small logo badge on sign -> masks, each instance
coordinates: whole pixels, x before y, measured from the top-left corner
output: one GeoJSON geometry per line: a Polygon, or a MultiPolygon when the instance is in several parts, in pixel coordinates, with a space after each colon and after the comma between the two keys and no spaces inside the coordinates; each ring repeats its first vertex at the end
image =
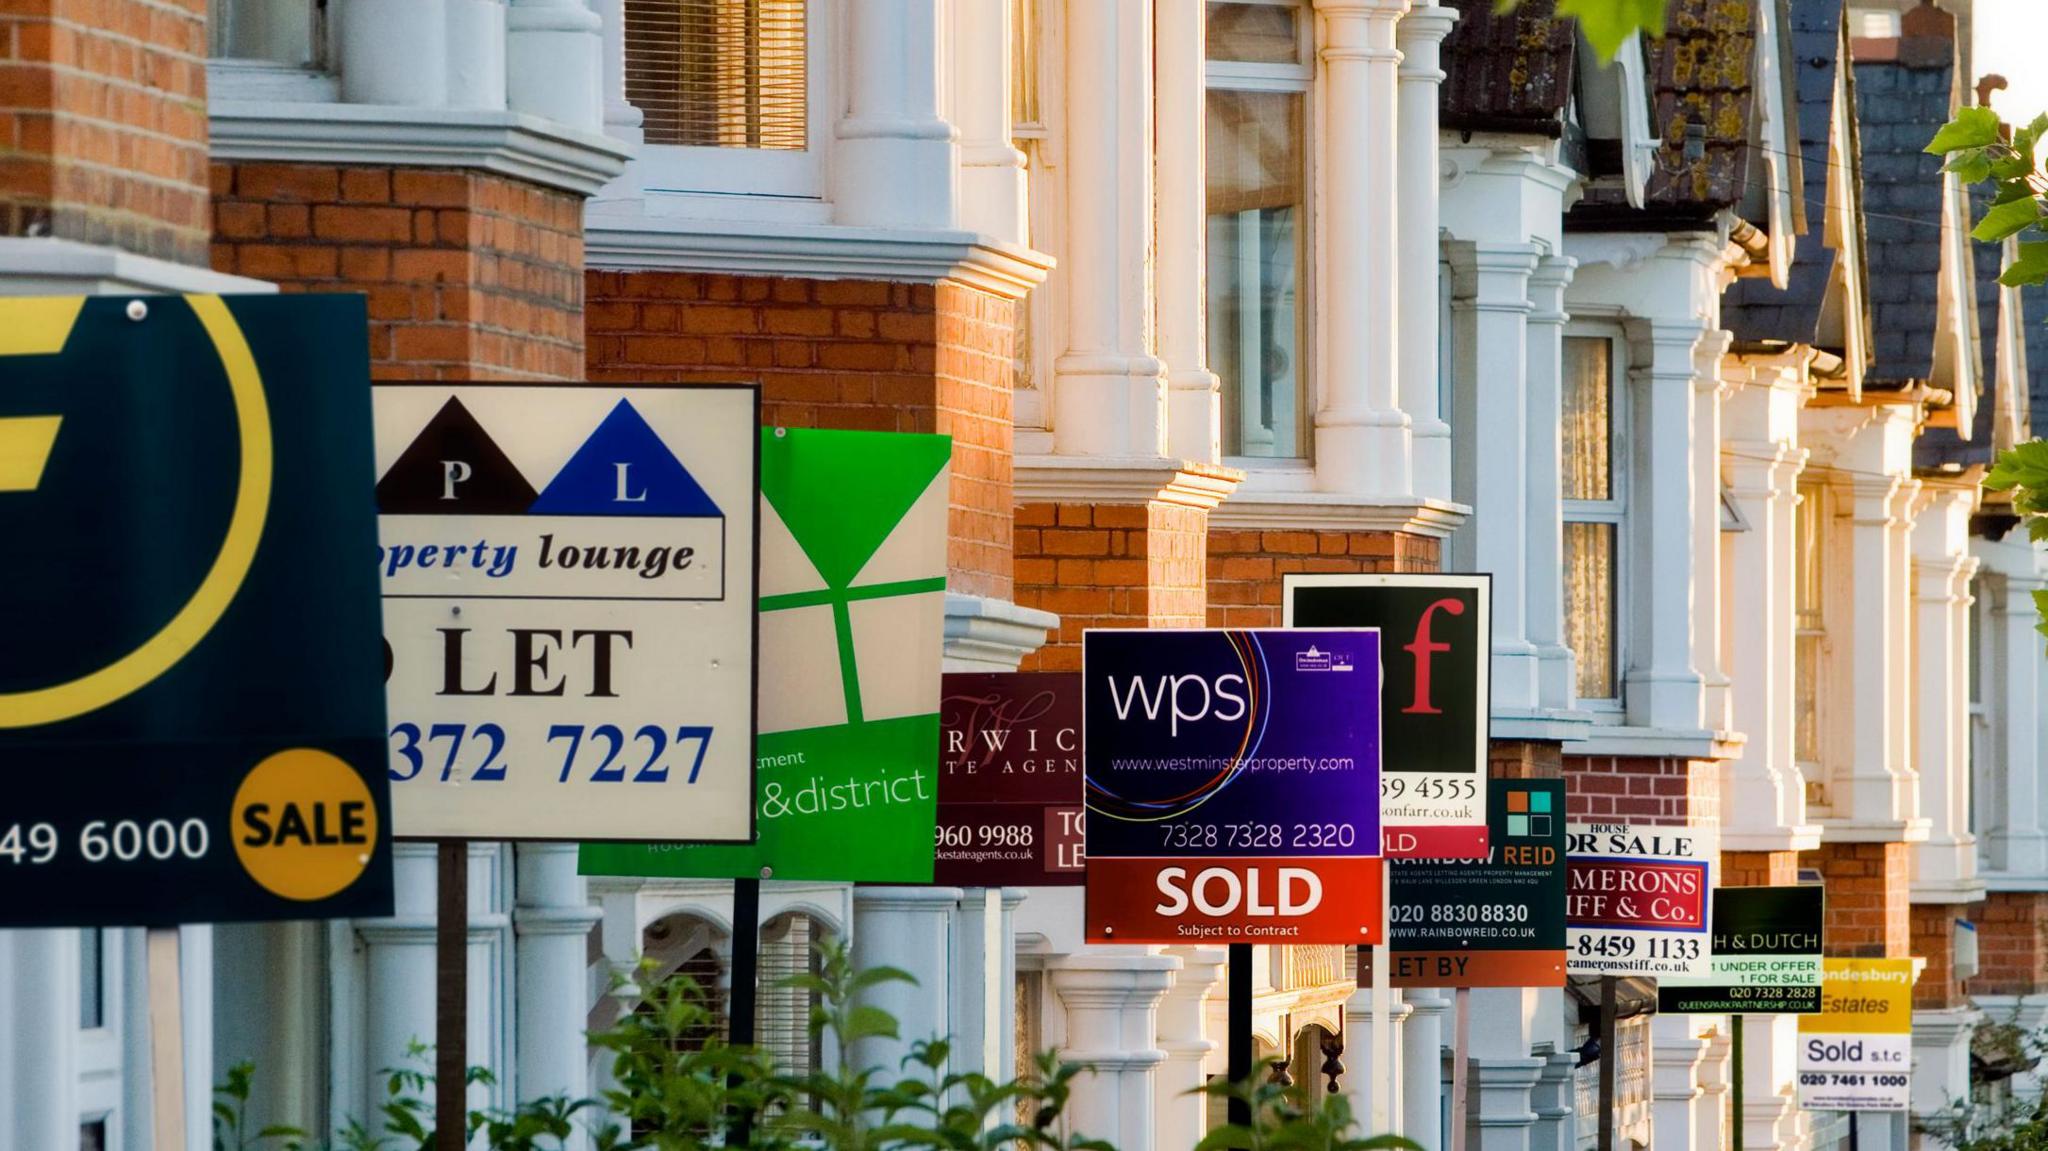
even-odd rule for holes
{"type": "Polygon", "coordinates": [[[1352,672],[1355,668],[1350,653],[1335,654],[1321,651],[1312,645],[1307,651],[1297,653],[1295,659],[1296,672],[1352,672]]]}

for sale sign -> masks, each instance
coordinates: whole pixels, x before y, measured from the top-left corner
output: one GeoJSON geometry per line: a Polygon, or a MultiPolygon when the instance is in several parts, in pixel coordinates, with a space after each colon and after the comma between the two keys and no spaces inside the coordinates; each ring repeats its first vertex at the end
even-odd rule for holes
{"type": "Polygon", "coordinates": [[[1709,975],[1703,979],[1673,976],[1658,981],[1660,1012],[1723,1014],[1802,1014],[1820,1011],[1824,888],[1815,884],[1802,886],[1719,888],[1712,891],[1713,927],[1709,975]]]}
{"type": "MultiPolygon", "coordinates": [[[[1488,859],[1402,859],[1389,862],[1389,905],[1393,987],[1557,987],[1566,983],[1564,903],[1566,882],[1565,784],[1559,780],[1496,781],[1489,795],[1488,859]]],[[[1359,985],[1371,986],[1371,950],[1360,951],[1359,985]]]]}
{"type": "Polygon", "coordinates": [[[941,733],[934,882],[945,886],[1079,885],[1084,874],[1081,721],[1081,676],[1071,673],[982,673],[945,675],[940,709],[941,733]]]}
{"type": "Polygon", "coordinates": [[[1490,641],[1490,576],[1427,574],[1285,575],[1284,620],[1288,627],[1376,627],[1387,637],[1383,665],[1383,730],[1388,750],[1380,786],[1385,855],[1390,858],[1487,859],[1487,777],[1490,641]]]}
{"type": "Polygon", "coordinates": [[[1712,890],[1717,870],[1718,844],[1714,831],[1690,827],[1591,823],[1569,825],[1566,909],[1569,974],[1599,975],[1702,976],[1709,974],[1712,890]]]}
{"type": "Polygon", "coordinates": [[[1086,799],[1086,936],[1095,943],[1251,942],[1372,944],[1381,942],[1379,633],[1375,630],[1129,630],[1085,632],[1083,677],[1086,799]]]}
{"type": "Polygon", "coordinates": [[[1827,958],[1822,965],[1821,1013],[1801,1016],[1798,1026],[1798,1103],[1801,1108],[1829,1110],[1906,1111],[1910,1101],[1912,959],[1847,959],[1827,958]]]}

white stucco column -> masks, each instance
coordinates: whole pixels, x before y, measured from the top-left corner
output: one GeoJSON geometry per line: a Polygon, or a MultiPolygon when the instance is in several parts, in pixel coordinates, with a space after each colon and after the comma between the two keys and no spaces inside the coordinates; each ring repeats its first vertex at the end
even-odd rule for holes
{"type": "Polygon", "coordinates": [[[846,115],[837,123],[830,175],[834,219],[841,223],[894,227],[951,228],[958,225],[958,135],[944,114],[942,70],[950,54],[942,50],[950,38],[947,7],[934,0],[866,0],[834,9],[844,27],[846,115]]]}
{"type": "Polygon", "coordinates": [[[71,1151],[79,1146],[78,1063],[80,976],[78,931],[67,929],[0,931],[0,1012],[9,1022],[0,1036],[0,1125],[20,1146],[71,1151]]]}
{"type": "Polygon", "coordinates": [[[1531,1151],[1535,1116],[1532,1093],[1547,1061],[1531,1053],[1543,1000],[1537,988],[1474,989],[1466,1002],[1471,1011],[1468,1086],[1471,1115],[1466,1146],[1473,1151],[1531,1151]]]}
{"type": "Polygon", "coordinates": [[[1405,989],[1401,996],[1412,1010],[1402,1030],[1400,1052],[1402,1077],[1400,1101],[1402,1133],[1428,1151],[1441,1151],[1448,1144],[1447,1132],[1443,1131],[1440,1107],[1443,1089],[1441,1066],[1444,1025],[1452,1006],[1448,991],[1441,989],[1405,989]]]}
{"type": "Polygon", "coordinates": [[[2048,585],[2034,570],[2036,560],[2031,548],[2011,538],[1999,545],[1978,544],[1982,555],[1996,546],[2003,578],[1993,581],[1985,637],[1993,655],[1981,688],[1996,717],[1990,736],[1990,795],[1995,799],[1982,826],[1988,826],[1989,866],[2009,874],[2031,876],[2048,875],[2048,820],[2044,820],[2042,779],[2044,750],[2048,750],[2048,683],[2044,683],[2043,640],[2036,628],[2039,618],[2031,593],[2048,585]]]}
{"type": "Polygon", "coordinates": [[[958,905],[957,928],[953,934],[949,985],[952,1052],[950,1067],[955,1072],[979,1072],[1000,1083],[1016,1076],[1014,1033],[1015,991],[1015,949],[1014,912],[1029,888],[964,888],[958,905]]]}
{"type": "MultiPolygon", "coordinates": [[[[1322,193],[1316,200],[1320,245],[1318,403],[1315,418],[1316,479],[1319,490],[1356,494],[1399,496],[1414,491],[1410,419],[1400,405],[1399,360],[1400,328],[1398,136],[1396,21],[1409,7],[1408,0],[1316,0],[1323,91],[1322,193]]],[[[1422,305],[1435,308],[1434,296],[1422,305]]]]}
{"type": "Polygon", "coordinates": [[[1752,1151],[1794,1151],[1807,1145],[1811,1117],[1796,1105],[1797,1019],[1791,1016],[1750,1015],[1745,1018],[1743,1065],[1743,1146],[1752,1151]]]}
{"type": "Polygon", "coordinates": [[[1570,257],[1548,256],[1541,258],[1529,282],[1529,298],[1526,403],[1527,446],[1526,515],[1526,629],[1537,658],[1537,700],[1543,709],[1571,708],[1575,692],[1575,658],[1563,641],[1562,474],[1562,357],[1566,290],[1578,262],[1570,257]]]}
{"type": "Polygon", "coordinates": [[[1728,388],[1722,377],[1722,360],[1733,340],[1732,332],[1710,327],[1695,345],[1693,467],[1694,522],[1692,634],[1692,654],[1702,679],[1702,724],[1709,731],[1731,731],[1730,676],[1722,664],[1722,485],[1720,452],[1723,399],[1728,388]]]}
{"type": "Polygon", "coordinates": [[[1704,1093],[1700,1079],[1702,1066],[1709,1051],[1709,1039],[1700,1033],[1711,1017],[1660,1014],[1651,1019],[1651,1104],[1653,1146],[1711,1151],[1720,1144],[1705,1146],[1695,1143],[1704,1093]]]}
{"type": "Polygon", "coordinates": [[[1397,195],[1400,322],[1398,394],[1400,405],[1412,421],[1414,492],[1422,497],[1451,499],[1451,429],[1441,415],[1438,312],[1440,259],[1439,220],[1439,87],[1445,75],[1440,66],[1440,44],[1453,27],[1458,14],[1455,8],[1426,4],[1410,8],[1396,26],[1396,46],[1402,56],[1399,66],[1397,195]]]}
{"type": "MultiPolygon", "coordinates": [[[[1913,1067],[1910,1086],[1910,1112],[1915,1119],[1925,1119],[1940,1115],[1953,1115],[1955,1100],[1967,1098],[1970,1090],[1970,1042],[1978,1025],[1984,1020],[1984,1014],[1973,1007],[1940,1010],[1915,1010],[1912,1014],[1912,1051],[1913,1067]]],[[[1938,1147],[1943,1144],[1930,1139],[1925,1144],[1938,1147]]]]}
{"type": "Polygon", "coordinates": [[[1150,336],[1153,235],[1152,156],[1153,118],[1152,4],[1147,0],[1105,5],[1097,0],[1066,0],[1064,33],[1068,83],[1066,156],[1065,343],[1053,366],[1053,434],[1056,454],[1110,457],[1161,457],[1166,451],[1165,364],[1153,354],[1150,336]]]}
{"type": "Polygon", "coordinates": [[[599,17],[579,0],[513,0],[506,18],[505,57],[508,108],[593,132],[602,130],[604,119],[602,44],[599,17]]]}
{"type": "Polygon", "coordinates": [[[179,992],[182,1035],[181,1050],[184,1061],[183,1085],[187,1148],[209,1147],[213,1136],[214,1070],[214,925],[190,924],[177,927],[179,938],[179,992]]]}
{"type": "Polygon", "coordinates": [[[493,110],[507,107],[508,91],[506,70],[507,28],[507,9],[505,0],[443,0],[447,7],[447,105],[456,108],[493,110]]]}
{"type": "MultiPolygon", "coordinates": [[[[578,1099],[590,1095],[588,1045],[585,1036],[591,1004],[588,953],[589,930],[602,916],[589,898],[586,881],[577,873],[577,844],[529,843],[515,846],[515,899],[512,919],[515,943],[516,998],[513,1007],[516,1032],[516,1082],[521,1100],[559,1094],[578,1099]]],[[[587,1146],[587,1138],[580,1130],[568,1145],[572,1149],[587,1146]]]]}
{"type": "Polygon", "coordinates": [[[442,106],[448,97],[448,0],[350,0],[339,12],[333,51],[340,75],[341,99],[348,103],[412,106],[442,106]]]}
{"type": "MultiPolygon", "coordinates": [[[[1372,1134],[1381,1133],[1374,1121],[1373,1103],[1376,1085],[1384,1083],[1389,1117],[1387,1130],[1404,1135],[1404,1098],[1406,1093],[1405,1026],[1412,1010],[1397,991],[1389,1014],[1390,1038],[1390,1067],[1378,1067],[1374,1060],[1372,991],[1363,987],[1349,997],[1343,1006],[1344,1068],[1337,1085],[1348,1096],[1352,1113],[1364,1130],[1372,1134]]],[[[1316,1066],[1292,1069],[1296,1082],[1319,1073],[1316,1066]]]]}
{"type": "Polygon", "coordinates": [[[1220,459],[1220,382],[1208,366],[1206,321],[1205,6],[1168,0],[1155,6],[1155,71],[1157,122],[1155,153],[1159,356],[1165,361],[1168,381],[1168,453],[1174,457],[1212,463],[1220,459]]]}
{"type": "Polygon", "coordinates": [[[604,130],[607,135],[633,144],[643,143],[643,113],[627,100],[625,74],[624,0],[594,0],[593,7],[600,19],[604,130]]]}
{"type": "Polygon", "coordinates": [[[1226,947],[1171,947],[1167,953],[1180,959],[1182,964],[1158,1008],[1159,1045],[1165,1056],[1159,1068],[1155,1104],[1158,1148],[1166,1149],[1193,1148],[1207,1132],[1208,1097],[1199,1093],[1206,1081],[1206,1062],[1220,1044],[1207,1033],[1205,1002],[1211,989],[1224,979],[1227,963],[1226,947]]]}
{"type": "Polygon", "coordinates": [[[1628,722],[1634,726],[1696,731],[1702,727],[1704,683],[1692,649],[1697,536],[1695,393],[1695,350],[1704,331],[1697,320],[1631,319],[1625,326],[1631,354],[1630,391],[1635,466],[1630,472],[1630,645],[1625,679],[1628,722]]]}
{"type": "Polygon", "coordinates": [[[1531,1151],[1578,1151],[1576,1128],[1577,1115],[1576,1078],[1577,1054],[1572,1050],[1552,1051],[1546,1055],[1531,1094],[1531,1108],[1536,1117],[1531,1133],[1531,1151]]]}
{"type": "Polygon", "coordinates": [[[916,1041],[953,1034],[951,987],[953,942],[962,890],[950,887],[877,887],[855,888],[851,959],[857,968],[889,966],[905,970],[917,981],[913,984],[894,981],[878,984],[862,994],[862,1002],[886,1011],[898,1021],[898,1038],[871,1038],[852,1045],[847,1060],[856,1069],[882,1068],[892,1073],[916,1041]]]}
{"type": "Polygon", "coordinates": [[[1915,705],[1913,728],[1920,811],[1930,822],[1928,839],[1916,844],[1911,897],[1917,902],[1962,903],[1981,897],[1983,886],[1977,875],[1977,839],[1970,829],[1970,778],[1968,688],[1970,658],[1967,619],[1970,582],[1979,562],[1968,553],[1969,518],[1977,500],[1974,487],[1926,483],[1912,532],[1914,644],[1912,655],[1915,705]]]}
{"type": "Polygon", "coordinates": [[[959,137],[960,189],[959,216],[962,227],[1014,245],[1028,242],[1025,155],[1012,144],[1010,115],[1015,58],[1012,42],[1011,5],[1003,0],[953,0],[951,7],[953,118],[959,137]]]}
{"type": "Polygon", "coordinates": [[[1055,994],[1065,1009],[1067,1042],[1061,1055],[1092,1070],[1076,1079],[1067,1113],[1071,1132],[1107,1141],[1122,1151],[1179,1151],[1157,1140],[1156,1124],[1160,1068],[1168,1056],[1159,1046],[1158,1008],[1182,962],[1178,958],[1134,948],[1093,946],[1057,961],[1050,973],[1055,994]]]}
{"type": "Polygon", "coordinates": [[[1808,453],[1797,445],[1797,411],[1802,398],[1798,364],[1746,364],[1746,376],[1725,401],[1725,433],[1720,456],[1729,498],[1748,529],[1724,535],[1727,582],[1722,591],[1729,664],[1731,722],[1745,737],[1741,757],[1723,762],[1721,804],[1723,849],[1751,851],[1785,850],[1814,846],[1798,839],[1806,823],[1804,787],[1794,756],[1794,582],[1793,551],[1799,475],[1808,453]]]}
{"type": "Polygon", "coordinates": [[[1473,517],[1460,533],[1460,558],[1474,570],[1493,574],[1493,631],[1490,685],[1494,713],[1537,710],[1538,652],[1528,635],[1528,469],[1527,328],[1532,309],[1529,282],[1540,261],[1535,245],[1457,241],[1447,245],[1455,281],[1453,307],[1457,420],[1461,442],[1487,447],[1458,456],[1459,488],[1473,506],[1473,517]]]}
{"type": "Polygon", "coordinates": [[[437,844],[401,842],[394,845],[394,917],[356,921],[354,927],[365,949],[362,999],[366,1007],[361,1067],[355,1071],[363,1098],[337,1100],[334,1106],[345,1114],[365,1116],[374,1129],[381,1130],[376,1111],[385,1099],[383,1069],[405,1065],[407,1046],[415,1040],[430,1044],[435,1040],[436,980],[437,844]]]}

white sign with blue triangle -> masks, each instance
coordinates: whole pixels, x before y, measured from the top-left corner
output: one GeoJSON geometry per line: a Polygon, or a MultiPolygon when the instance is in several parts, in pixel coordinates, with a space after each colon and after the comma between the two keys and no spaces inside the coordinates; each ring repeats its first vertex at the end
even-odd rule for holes
{"type": "Polygon", "coordinates": [[[734,843],[753,839],[757,564],[758,391],[747,385],[606,386],[378,383],[374,403],[394,834],[406,838],[641,840],[734,843]]]}

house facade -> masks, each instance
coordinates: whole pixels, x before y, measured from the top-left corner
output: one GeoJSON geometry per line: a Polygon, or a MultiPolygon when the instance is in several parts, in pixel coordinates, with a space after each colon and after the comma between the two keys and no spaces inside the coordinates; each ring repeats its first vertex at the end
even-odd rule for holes
{"type": "MultiPolygon", "coordinates": [[[[2048,395],[2048,350],[2028,347],[2048,305],[1994,284],[2001,254],[1970,245],[1971,202],[1921,146],[1953,109],[1974,100],[1965,4],[1673,0],[1670,34],[1603,65],[1550,0],[1498,14],[1483,0],[52,0],[0,18],[0,292],[361,291],[378,378],[753,382],[774,425],[950,434],[946,668],[1074,670],[1088,627],[1279,626],[1281,579],[1292,572],[1489,572],[1493,578],[1491,769],[1496,778],[1564,778],[1573,818],[1716,827],[1725,885],[1826,883],[1830,954],[1916,958],[1914,1116],[1843,1121],[1796,1107],[1793,1024],[1753,1018],[1743,1061],[1744,1146],[1900,1148],[1973,1089],[2038,1093],[2034,1072],[1972,1056],[1979,1030],[2048,1024],[2048,674],[2031,598],[2048,566],[1978,481],[1990,451],[2028,436],[2048,395]]],[[[1213,1118],[1192,1089],[1224,1071],[1224,950],[1082,944],[1079,888],[901,888],[767,882],[760,907],[763,976],[801,969],[821,938],[920,980],[879,994],[908,1037],[954,1034],[954,1067],[1011,1077],[1048,1046],[1088,1065],[1067,1121],[1128,1151],[1191,1147],[1213,1118]]],[[[258,1066],[252,1119],[319,1130],[375,1113],[387,1069],[434,1029],[436,853],[400,844],[393,919],[182,928],[189,1145],[206,1147],[209,1085],[243,1059],[258,1066]]],[[[572,847],[476,843],[469,848],[469,1058],[495,1072],[476,1104],[601,1089],[607,1064],[584,1037],[622,1009],[605,989],[640,958],[729,990],[734,904],[728,882],[579,878],[572,847]]],[[[0,1143],[27,1148],[149,1148],[148,996],[139,931],[0,932],[0,1143]]],[[[1454,1007],[1450,990],[1401,993],[1389,1066],[1374,1066],[1354,956],[1339,946],[1256,949],[1255,1040],[1311,1097],[1391,1085],[1389,1125],[1440,1151],[1454,1007]]],[[[1573,1151],[1594,1141],[1584,989],[1476,990],[1469,999],[1475,1148],[1573,1151]]],[[[1725,1017],[1639,1015],[1623,1024],[1619,1134],[1642,1145],[1724,1147],[1733,1049],[1725,1017]]],[[[803,997],[763,994],[757,1030],[789,1062],[835,1058],[802,1040],[803,997]]]]}

